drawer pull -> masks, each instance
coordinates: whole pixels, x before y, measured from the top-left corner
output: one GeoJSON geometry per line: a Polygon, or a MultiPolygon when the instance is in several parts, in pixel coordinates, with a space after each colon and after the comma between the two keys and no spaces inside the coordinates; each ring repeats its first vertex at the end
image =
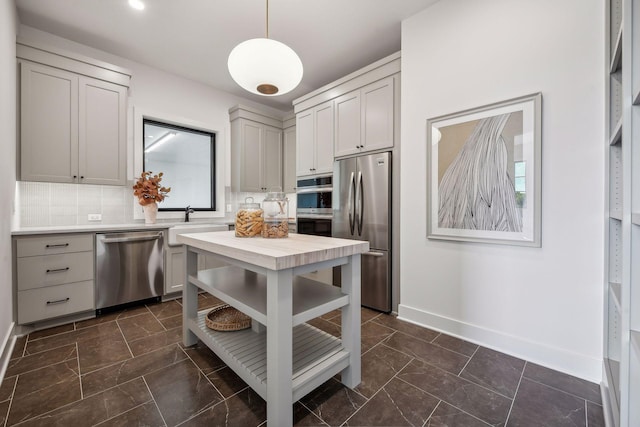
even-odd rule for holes
{"type": "Polygon", "coordinates": [[[46,273],[51,273],[64,272],[70,270],[69,266],[64,268],[56,269],[48,269],[47,268],[46,273]]]}
{"type": "Polygon", "coordinates": [[[61,299],[60,300],[48,301],[47,300],[46,305],[52,305],[56,304],[65,303],[69,301],[70,299],[68,296],[67,298],[61,299]]]}
{"type": "Polygon", "coordinates": [[[55,248],[68,247],[69,245],[69,243],[66,243],[62,244],[48,244],[47,243],[46,248],[55,248]]]}

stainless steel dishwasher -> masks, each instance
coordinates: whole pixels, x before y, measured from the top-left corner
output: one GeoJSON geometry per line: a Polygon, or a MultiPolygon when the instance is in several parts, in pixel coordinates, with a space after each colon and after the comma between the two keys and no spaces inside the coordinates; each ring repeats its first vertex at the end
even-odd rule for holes
{"type": "Polygon", "coordinates": [[[164,231],[137,231],[133,232],[96,234],[96,308],[99,312],[105,308],[132,302],[161,296],[164,288],[164,231]]]}

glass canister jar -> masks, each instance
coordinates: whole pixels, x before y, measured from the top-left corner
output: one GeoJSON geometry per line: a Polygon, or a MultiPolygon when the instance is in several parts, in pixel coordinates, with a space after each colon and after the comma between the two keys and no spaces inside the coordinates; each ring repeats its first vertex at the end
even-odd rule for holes
{"type": "Polygon", "coordinates": [[[263,227],[263,211],[260,207],[260,204],[254,202],[252,197],[246,197],[244,203],[241,203],[236,215],[235,228],[235,237],[253,237],[261,234],[263,227]]]}
{"type": "Polygon", "coordinates": [[[262,230],[262,237],[267,238],[283,238],[288,237],[288,200],[284,192],[281,192],[279,188],[275,190],[270,190],[263,202],[264,218],[264,222],[262,230]]]}

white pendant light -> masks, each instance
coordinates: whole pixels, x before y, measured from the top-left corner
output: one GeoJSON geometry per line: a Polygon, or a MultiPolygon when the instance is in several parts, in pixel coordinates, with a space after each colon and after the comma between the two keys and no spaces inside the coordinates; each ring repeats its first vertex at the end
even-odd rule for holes
{"type": "Polygon", "coordinates": [[[280,42],[268,38],[268,0],[267,1],[267,23],[266,38],[256,38],[245,41],[237,45],[231,52],[228,59],[228,69],[235,82],[248,91],[255,94],[267,96],[281,95],[291,91],[300,83],[303,73],[303,66],[301,60],[291,48],[280,42]]]}

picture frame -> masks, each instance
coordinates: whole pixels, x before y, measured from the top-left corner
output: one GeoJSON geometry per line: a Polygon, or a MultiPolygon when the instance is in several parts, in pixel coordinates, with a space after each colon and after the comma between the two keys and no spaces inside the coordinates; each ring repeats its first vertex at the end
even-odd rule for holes
{"type": "Polygon", "coordinates": [[[427,119],[427,239],[434,239],[541,247],[541,111],[542,93],[528,95],[455,113],[427,119]]]}

